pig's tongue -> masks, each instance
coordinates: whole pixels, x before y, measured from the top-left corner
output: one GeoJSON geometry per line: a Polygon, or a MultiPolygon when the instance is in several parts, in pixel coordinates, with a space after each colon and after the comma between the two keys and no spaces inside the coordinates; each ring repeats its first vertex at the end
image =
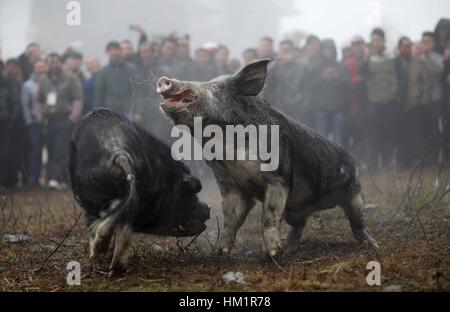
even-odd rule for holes
{"type": "Polygon", "coordinates": [[[171,95],[171,100],[174,101],[179,101],[183,100],[183,99],[191,94],[191,91],[189,90],[185,90],[180,93],[176,94],[172,96],[171,95]]]}
{"type": "Polygon", "coordinates": [[[172,102],[176,102],[181,101],[186,94],[186,91],[178,94],[173,95],[167,99],[172,102]]]}
{"type": "Polygon", "coordinates": [[[184,100],[190,93],[189,89],[184,91],[177,94],[162,94],[163,97],[165,101],[161,104],[161,106],[166,107],[171,105],[169,104],[175,104],[184,100]]]}
{"type": "Polygon", "coordinates": [[[172,98],[171,98],[164,100],[160,105],[161,108],[166,109],[175,109],[179,108],[184,105],[183,104],[181,101],[176,100],[172,98]]]}

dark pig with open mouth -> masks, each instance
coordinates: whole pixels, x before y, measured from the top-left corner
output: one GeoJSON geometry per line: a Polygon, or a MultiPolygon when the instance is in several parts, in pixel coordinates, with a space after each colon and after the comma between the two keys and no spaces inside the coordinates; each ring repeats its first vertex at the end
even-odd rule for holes
{"type": "MultiPolygon", "coordinates": [[[[223,197],[224,229],[219,246],[222,253],[229,253],[234,244],[236,234],[256,201],[263,202],[262,220],[263,236],[267,253],[274,257],[283,247],[279,232],[279,225],[283,218],[291,226],[287,239],[288,243],[299,239],[310,215],[314,212],[339,206],[344,209],[354,235],[359,240],[377,246],[376,242],[366,231],[361,214],[363,203],[361,188],[353,158],[341,147],[328,140],[309,128],[293,120],[271,106],[263,98],[261,92],[265,84],[269,59],[264,59],[252,63],[234,74],[219,77],[205,83],[180,81],[162,76],[157,83],[157,90],[163,100],[160,108],[178,125],[184,125],[194,132],[194,117],[202,117],[203,127],[217,125],[226,132],[227,125],[257,126],[268,125],[279,125],[279,164],[275,171],[264,171],[260,169],[261,160],[228,160],[224,158],[207,161],[215,175],[223,197]]],[[[249,145],[245,153],[250,154],[249,145]]],[[[227,144],[222,150],[230,148],[227,144]]]]}

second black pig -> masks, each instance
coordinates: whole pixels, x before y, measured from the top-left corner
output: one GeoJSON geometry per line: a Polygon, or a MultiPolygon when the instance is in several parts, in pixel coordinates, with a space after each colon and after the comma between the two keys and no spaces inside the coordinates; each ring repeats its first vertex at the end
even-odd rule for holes
{"type": "Polygon", "coordinates": [[[125,270],[128,258],[127,252],[133,232],[177,236],[192,236],[200,234],[206,227],[204,222],[209,219],[209,207],[198,200],[197,194],[202,186],[199,180],[190,174],[189,169],[183,164],[172,159],[170,149],[162,142],[131,122],[126,118],[106,109],[99,109],[91,112],[78,122],[74,130],[70,143],[71,151],[69,167],[74,195],[85,212],[91,234],[90,241],[90,257],[95,257],[111,248],[113,255],[110,269],[112,276],[125,270]]]}

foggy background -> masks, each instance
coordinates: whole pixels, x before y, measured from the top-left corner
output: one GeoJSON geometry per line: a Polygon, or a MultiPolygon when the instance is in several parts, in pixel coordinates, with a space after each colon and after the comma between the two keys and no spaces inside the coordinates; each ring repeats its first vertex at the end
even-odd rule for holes
{"type": "Polygon", "coordinates": [[[87,56],[95,55],[105,61],[104,48],[107,41],[129,39],[136,45],[138,40],[137,34],[129,30],[129,24],[143,24],[150,38],[177,30],[179,34],[189,33],[192,38],[192,49],[210,41],[226,44],[230,49],[232,57],[240,57],[241,51],[254,45],[261,36],[269,35],[278,41],[286,37],[302,39],[306,34],[314,33],[322,38],[331,36],[339,46],[358,33],[368,39],[369,32],[375,26],[380,26],[386,29],[388,48],[392,49],[400,35],[409,35],[414,40],[418,40],[423,30],[433,30],[439,18],[450,15],[450,0],[316,0],[312,1],[298,0],[182,0],[147,1],[137,0],[80,0],[81,8],[81,26],[69,26],[66,22],[67,13],[66,4],[70,1],[54,0],[0,0],[0,46],[4,59],[17,56],[24,50],[27,43],[33,41],[39,42],[47,52],[54,51],[60,52],[69,45],[77,46],[87,56]]]}

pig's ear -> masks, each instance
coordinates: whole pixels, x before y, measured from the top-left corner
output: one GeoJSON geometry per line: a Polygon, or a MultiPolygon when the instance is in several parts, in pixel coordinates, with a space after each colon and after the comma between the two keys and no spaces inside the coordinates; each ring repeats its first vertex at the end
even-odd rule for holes
{"type": "Polygon", "coordinates": [[[262,90],[264,86],[267,74],[267,65],[272,60],[268,59],[263,59],[256,61],[249,64],[239,71],[233,75],[233,81],[240,95],[249,96],[255,96],[259,94],[262,90]]]}
{"type": "Polygon", "coordinates": [[[183,185],[195,193],[199,193],[201,191],[202,187],[202,185],[199,179],[191,175],[185,175],[183,178],[183,185]]]}

